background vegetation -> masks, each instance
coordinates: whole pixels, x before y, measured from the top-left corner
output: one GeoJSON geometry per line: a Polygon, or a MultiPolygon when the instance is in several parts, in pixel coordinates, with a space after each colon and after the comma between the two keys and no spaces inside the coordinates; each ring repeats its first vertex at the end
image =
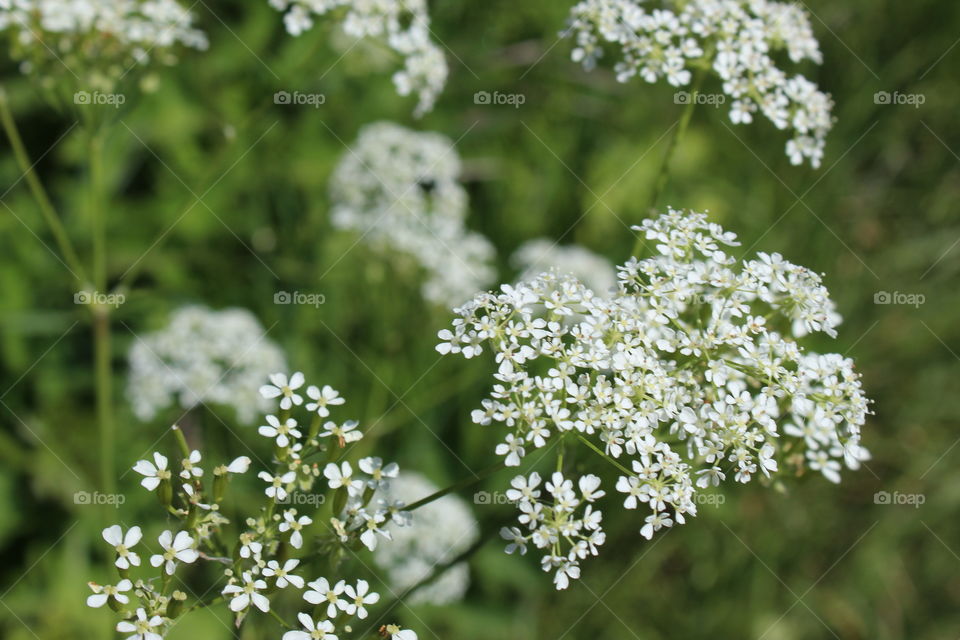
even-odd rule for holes
{"type": "MultiPolygon", "coordinates": [[[[415,281],[330,228],[326,184],[332,168],[362,125],[383,119],[445,133],[457,142],[471,199],[470,224],[491,238],[504,258],[524,240],[542,235],[582,244],[620,263],[634,242],[627,226],[643,218],[659,163],[681,109],[667,85],[617,84],[607,70],[586,74],[569,60],[570,41],[557,41],[570,3],[544,0],[433,3],[434,33],[446,46],[452,77],[434,112],[413,122],[412,101],[396,96],[388,77],[393,64],[382,52],[359,46],[339,60],[347,45],[325,24],[294,40],[265,2],[200,2],[193,6],[212,46],[155,75],[156,92],[130,90],[106,141],[104,175],[108,193],[109,282],[130,281],[126,302],[113,315],[118,484],[127,500],[121,511],[74,503],[75,492],[100,490],[88,313],[73,303],[75,287],[50,249],[55,246],[5,140],[0,159],[0,551],[0,636],[7,638],[111,638],[109,612],[85,609],[86,580],[107,580],[99,532],[105,523],[155,514],[152,499],[125,470],[149,449],[179,411],[143,425],[133,417],[123,395],[126,351],[137,335],[161,326],[172,309],[189,302],[250,308],[308,378],[335,386],[349,399],[340,417],[356,417],[402,462],[423,469],[441,486],[489,465],[496,435],[469,424],[469,412],[488,388],[489,362],[437,357],[434,336],[451,314],[422,304],[415,281]],[[327,300],[321,308],[273,304],[275,291],[322,292],[327,300]],[[324,93],[322,107],[274,105],[277,90],[324,93]],[[524,94],[520,108],[474,104],[477,90],[524,94]]],[[[810,1],[826,63],[804,71],[835,97],[837,122],[821,170],[792,167],[783,153],[784,138],[765,122],[734,128],[723,109],[700,107],[679,150],[662,204],[710,210],[714,218],[741,236],[744,251],[776,251],[822,272],[845,320],[837,341],[814,341],[815,347],[854,355],[876,407],[863,434],[874,459],[838,487],[812,476],[770,491],[756,484],[726,491],[726,502],[648,544],[636,532],[640,525],[606,509],[611,539],[568,592],[555,593],[533,558],[508,558],[494,541],[472,559],[473,585],[463,604],[400,611],[423,638],[707,638],[929,640],[960,637],[960,396],[958,392],[960,231],[960,126],[957,121],[960,5],[935,1],[810,1]],[[923,94],[922,106],[875,104],[877,91],[923,94]],[[875,504],[878,491],[923,495],[921,506],[875,504]],[[875,304],[877,292],[923,294],[920,306],[875,304]]],[[[26,144],[86,263],[90,259],[85,140],[73,128],[77,111],[51,109],[41,86],[4,60],[2,80],[26,144]]],[[[252,428],[235,425],[232,411],[210,407],[184,417],[193,438],[242,454],[235,432],[255,446],[252,428]]],[[[177,626],[175,638],[229,638],[222,606],[177,626]]],[[[476,506],[485,521],[509,513],[509,506],[476,506]]],[[[502,473],[486,482],[490,490],[507,482],[502,473]]],[[[503,279],[513,275],[503,258],[503,279]]]]}

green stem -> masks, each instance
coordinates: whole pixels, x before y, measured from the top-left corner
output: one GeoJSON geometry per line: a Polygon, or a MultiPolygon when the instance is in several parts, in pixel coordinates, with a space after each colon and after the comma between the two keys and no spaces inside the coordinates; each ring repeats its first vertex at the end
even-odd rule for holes
{"type": "MultiPolygon", "coordinates": [[[[95,374],[97,418],[100,439],[101,481],[105,491],[112,494],[114,485],[115,429],[113,418],[111,329],[108,304],[92,304],[94,328],[95,374]]],[[[89,203],[92,235],[94,284],[97,295],[105,295],[107,287],[106,252],[106,212],[103,183],[103,138],[99,132],[92,132],[89,143],[89,172],[90,186],[89,203]]]]}
{"type": "Polygon", "coordinates": [[[485,469],[479,473],[451,485],[405,507],[403,511],[413,511],[434,501],[450,493],[455,492],[474,485],[498,471],[507,467],[502,461],[498,463],[485,469]]]}
{"type": "MultiPolygon", "coordinates": [[[[694,111],[701,86],[706,75],[706,70],[701,68],[696,71],[690,94],[690,98],[683,111],[676,129],[670,140],[662,161],[649,203],[648,211],[654,211],[658,201],[664,191],[669,179],[670,165],[678,144],[685,134],[694,111]]],[[[642,236],[638,236],[631,255],[638,255],[642,246],[642,236]]]]}
{"type": "Polygon", "coordinates": [[[622,472],[631,477],[635,475],[635,474],[615,460],[607,455],[606,453],[597,447],[597,446],[582,435],[578,435],[578,439],[585,444],[592,450],[622,472]]]}
{"type": "Polygon", "coordinates": [[[52,232],[59,249],[75,280],[78,288],[82,288],[87,279],[83,268],[66,231],[41,182],[34,169],[13,117],[5,90],[0,86],[0,121],[9,140],[16,159],[31,192],[52,232]]]}

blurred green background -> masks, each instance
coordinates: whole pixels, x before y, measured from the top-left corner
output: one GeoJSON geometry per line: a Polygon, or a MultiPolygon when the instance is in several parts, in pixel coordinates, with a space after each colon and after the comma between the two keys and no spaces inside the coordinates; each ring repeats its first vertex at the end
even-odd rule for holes
{"type": "MultiPolygon", "coordinates": [[[[155,73],[158,89],[130,101],[118,112],[106,145],[110,280],[114,283],[136,263],[134,284],[113,318],[118,475],[152,446],[178,411],[144,425],[133,417],[123,395],[127,350],[136,335],[163,326],[170,311],[185,303],[248,307],[312,382],[333,384],[349,401],[338,417],[356,417],[369,429],[376,446],[443,485],[490,464],[497,434],[471,425],[468,416],[490,385],[488,360],[439,359],[432,345],[452,314],[421,303],[416,282],[330,227],[326,186],[330,172],[361,126],[383,118],[456,139],[471,200],[469,224],[496,243],[504,281],[512,277],[506,258],[524,240],[543,235],[581,244],[621,263],[634,243],[627,226],[642,219],[667,140],[681,112],[668,85],[618,84],[606,68],[587,74],[569,60],[570,41],[558,41],[570,3],[544,0],[432,3],[433,31],[445,46],[452,74],[434,112],[414,122],[412,100],[396,96],[389,77],[395,61],[363,46],[347,53],[328,22],[293,40],[267,2],[198,2],[193,8],[212,43],[208,53],[185,52],[180,64],[155,73]],[[317,292],[327,296],[322,307],[273,304],[275,291],[317,292]],[[274,105],[277,90],[324,93],[322,107],[274,105]],[[520,108],[474,104],[475,91],[521,93],[527,99],[520,108]]],[[[835,487],[818,476],[787,482],[785,492],[754,485],[727,488],[725,502],[648,544],[636,533],[641,521],[610,504],[604,511],[608,543],[567,592],[556,593],[534,557],[510,558],[492,541],[472,561],[473,585],[464,603],[400,612],[423,638],[703,638],[940,640],[960,637],[960,396],[958,392],[960,231],[960,125],[957,120],[960,4],[941,1],[809,2],[825,62],[802,70],[834,96],[836,121],[822,169],[791,167],[783,152],[784,136],[765,121],[734,127],[723,109],[700,107],[679,150],[662,204],[710,211],[714,219],[741,236],[744,251],[774,251],[823,273],[844,320],[837,341],[814,339],[809,346],[854,356],[875,410],[863,433],[874,459],[835,487]],[[878,90],[924,95],[920,107],[875,103],[878,90]],[[879,291],[924,295],[920,306],[874,303],[879,291]],[[922,506],[875,504],[879,492],[923,495],[922,506]]],[[[0,638],[112,638],[110,612],[85,608],[86,580],[108,580],[99,532],[106,522],[156,518],[152,499],[129,474],[118,482],[127,499],[119,513],[75,503],[74,492],[99,490],[90,323],[63,266],[46,247],[55,247],[4,138],[0,162],[0,355],[0,638]]],[[[5,57],[2,79],[27,146],[86,263],[90,255],[83,137],[72,129],[78,114],[50,108],[42,90],[5,57]]],[[[196,439],[243,453],[229,431],[254,438],[253,428],[234,425],[232,410],[194,410],[187,419],[196,439]]],[[[212,610],[177,626],[174,638],[227,638],[225,610],[212,610]]],[[[510,506],[476,506],[483,520],[509,515],[510,506]]],[[[486,481],[490,491],[506,484],[508,473],[486,481]]]]}

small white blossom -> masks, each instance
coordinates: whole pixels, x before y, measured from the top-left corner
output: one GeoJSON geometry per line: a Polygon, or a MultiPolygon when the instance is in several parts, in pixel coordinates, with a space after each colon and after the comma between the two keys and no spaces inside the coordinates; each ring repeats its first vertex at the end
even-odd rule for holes
{"type": "Polygon", "coordinates": [[[295,392],[304,384],[304,375],[300,372],[296,372],[289,377],[282,373],[275,373],[269,376],[271,384],[261,386],[259,392],[265,398],[270,399],[281,397],[280,404],[281,409],[288,410],[295,405],[300,406],[303,402],[303,398],[295,392]]]}
{"type": "Polygon", "coordinates": [[[277,560],[270,560],[262,571],[262,575],[275,578],[275,583],[278,588],[285,588],[288,584],[302,590],[304,584],[304,579],[291,573],[299,564],[299,559],[289,559],[281,566],[277,560]]]}
{"type": "Polygon", "coordinates": [[[168,458],[157,452],[153,453],[154,463],[147,460],[140,460],[134,465],[133,470],[146,477],[141,481],[141,485],[150,491],[156,490],[162,480],[169,480],[172,476],[167,467],[168,463],[168,458]]]}
{"type": "Polygon", "coordinates": [[[129,550],[139,543],[142,537],[142,533],[139,526],[131,527],[124,535],[120,525],[113,525],[102,530],[102,537],[109,544],[114,547],[117,553],[115,564],[119,569],[129,569],[130,566],[140,566],[140,558],[138,554],[129,550]]]}
{"type": "Polygon", "coordinates": [[[88,583],[89,586],[94,593],[88,597],[86,602],[87,606],[94,608],[102,607],[112,597],[118,604],[127,604],[130,598],[124,594],[132,589],[132,582],[128,579],[123,579],[115,585],[104,585],[102,586],[92,582],[88,583]]]}
{"type": "Polygon", "coordinates": [[[236,613],[247,609],[252,605],[264,612],[269,611],[270,605],[269,598],[258,592],[267,589],[267,584],[264,580],[256,578],[249,572],[244,572],[242,576],[242,584],[230,583],[222,589],[223,596],[230,596],[229,608],[236,613]]]}
{"type": "Polygon", "coordinates": [[[164,571],[169,575],[173,575],[178,562],[193,563],[200,556],[194,547],[195,541],[186,531],[178,532],[175,537],[170,530],[165,530],[160,534],[158,541],[164,552],[160,554],[151,555],[150,562],[152,566],[157,567],[164,565],[164,571]]]}

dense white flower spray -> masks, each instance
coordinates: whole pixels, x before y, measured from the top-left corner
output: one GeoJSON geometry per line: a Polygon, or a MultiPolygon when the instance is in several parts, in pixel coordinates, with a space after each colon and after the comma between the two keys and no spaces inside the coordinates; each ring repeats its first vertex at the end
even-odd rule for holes
{"type": "Polygon", "coordinates": [[[537,238],[521,244],[511,257],[511,262],[521,273],[518,280],[523,281],[531,280],[541,273],[554,270],[562,274],[573,275],[586,286],[601,296],[611,291],[617,285],[617,276],[615,268],[609,260],[579,245],[561,245],[548,238],[537,238]]]}
{"type": "Polygon", "coordinates": [[[130,373],[127,394],[136,415],[142,420],[151,420],[163,409],[175,402],[185,410],[202,403],[218,404],[235,408],[239,422],[248,423],[271,406],[271,402],[255,393],[269,373],[285,368],[284,355],[278,346],[266,337],[266,332],[257,319],[247,310],[235,308],[216,311],[200,306],[187,306],[174,311],[166,328],[134,340],[129,353],[130,373]]]}
{"type": "Polygon", "coordinates": [[[416,260],[425,273],[422,295],[429,301],[451,307],[462,303],[491,282],[496,274],[491,264],[495,251],[489,240],[465,226],[468,200],[466,192],[459,183],[460,160],[451,140],[441,134],[416,132],[391,123],[379,122],[364,127],[355,143],[344,155],[331,178],[330,189],[333,204],[332,219],[335,227],[361,232],[363,240],[376,249],[392,251],[416,260]]]}
{"type": "Polygon", "coordinates": [[[801,164],[806,158],[815,169],[821,162],[826,136],[832,126],[832,99],[801,74],[790,75],[777,66],[775,58],[782,50],[793,64],[806,60],[821,63],[821,54],[805,11],[796,4],[769,0],[667,0],[656,4],[633,0],[583,0],[572,7],[571,28],[578,43],[571,56],[590,70],[604,54],[605,45],[618,48],[622,57],[614,66],[618,81],[625,82],[637,75],[651,84],[663,79],[677,88],[689,85],[696,70],[712,70],[721,80],[724,94],[730,98],[730,118],[734,124],[750,123],[758,110],[779,129],[792,131],[792,138],[787,142],[786,152],[793,164],[801,164]]]}
{"type": "Polygon", "coordinates": [[[285,13],[284,22],[288,32],[296,37],[313,26],[313,16],[324,16],[337,11],[342,11],[341,25],[345,33],[356,38],[373,38],[381,41],[404,59],[404,67],[393,75],[393,80],[399,94],[405,96],[415,92],[418,98],[415,114],[419,116],[431,110],[446,81],[448,69],[442,50],[431,40],[430,19],[425,0],[270,0],[271,6],[285,13]]]}
{"type": "MultiPolygon", "coordinates": [[[[181,614],[225,600],[239,627],[248,615],[269,614],[285,628],[284,640],[323,639],[358,637],[351,620],[363,621],[380,598],[365,579],[317,577],[309,582],[304,578],[317,568],[343,570],[340,560],[362,546],[372,551],[392,539],[386,522],[407,523],[410,517],[402,502],[387,503],[374,497],[398,472],[398,466],[373,457],[347,461],[345,447],[363,437],[353,421],[339,425],[327,419],[328,405],[343,403],[334,389],[306,386],[305,394],[314,401],[303,406],[309,417],[301,424],[292,413],[303,404],[304,375],[274,374],[259,394],[280,411],[267,416],[258,433],[273,442],[273,460],[257,475],[265,484],[263,505],[253,511],[239,511],[236,528],[222,511],[230,476],[247,474],[253,462],[245,456],[207,470],[203,467],[204,457],[199,450],[191,450],[183,433],[173,426],[181,457],[179,466],[158,452],[134,465],[144,488],[156,494],[172,523],[158,535],[149,562],[154,575],[133,549],[146,541],[139,525],[125,530],[118,524],[103,530],[103,539],[116,552],[114,564],[120,578],[116,585],[89,584],[93,593],[86,602],[92,607],[108,605],[121,616],[116,630],[138,640],[163,639],[181,614]],[[219,576],[218,596],[189,603],[187,594],[172,587],[183,565],[199,565],[219,576]],[[283,609],[298,611],[295,624],[282,618],[283,609]],[[320,398],[341,400],[321,404],[320,398]],[[327,462],[309,462],[317,456],[327,462]]],[[[392,624],[383,627],[396,639],[416,640],[417,633],[392,624]]]]}
{"type": "MultiPolygon", "coordinates": [[[[436,568],[452,561],[479,539],[479,527],[467,503],[456,495],[448,494],[416,510],[411,516],[409,526],[388,525],[394,541],[390,544],[378,546],[374,554],[375,563],[386,571],[393,590],[401,592],[432,577],[436,568]]],[[[469,585],[469,567],[465,561],[451,566],[438,577],[414,592],[407,600],[410,604],[427,603],[438,605],[456,601],[463,597],[469,585]]],[[[415,472],[406,471],[393,480],[382,492],[387,503],[398,501],[409,504],[436,492],[438,488],[423,476],[415,472]]]]}
{"type": "Polygon", "coordinates": [[[144,65],[153,60],[168,63],[174,61],[177,47],[186,47],[203,50],[209,46],[205,34],[193,27],[193,17],[189,10],[174,0],[1,0],[0,5],[0,31],[12,35],[12,51],[24,72],[36,72],[42,75],[81,75],[85,89],[109,91],[132,67],[144,65]]]}
{"type": "Polygon", "coordinates": [[[640,261],[633,257],[619,269],[619,289],[614,296],[599,296],[572,277],[549,272],[496,293],[482,293],[460,308],[452,329],[441,331],[438,351],[473,358],[490,347],[498,364],[493,391],[472,417],[475,424],[501,424],[507,432],[496,450],[508,466],[518,466],[534,450],[558,451],[558,469],[545,480],[536,472],[515,476],[508,497],[519,506],[519,527],[505,528],[502,535],[510,541],[508,553],[532,545],[543,550],[543,569],[554,570],[558,589],[580,574],[579,560],[596,553],[604,540],[596,500],[604,495],[597,474],[569,477],[562,463],[572,457],[573,447],[618,471],[616,486],[626,509],[648,509],[639,531],[646,537],[696,514],[698,494],[730,478],[742,483],[782,471],[817,471],[837,483],[842,462],[854,469],[869,456],[860,443],[860,430],[869,408],[852,361],[840,355],[808,353],[793,339],[810,331],[834,336],[838,320],[819,275],[773,254],[759,253],[757,258],[739,262],[725,252],[737,239],[701,214],[672,210],[635,228],[656,247],[655,255],[640,261]]]}

